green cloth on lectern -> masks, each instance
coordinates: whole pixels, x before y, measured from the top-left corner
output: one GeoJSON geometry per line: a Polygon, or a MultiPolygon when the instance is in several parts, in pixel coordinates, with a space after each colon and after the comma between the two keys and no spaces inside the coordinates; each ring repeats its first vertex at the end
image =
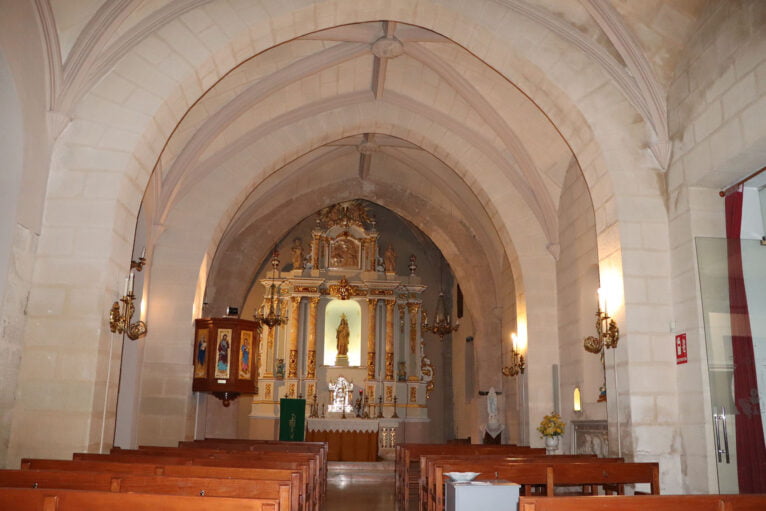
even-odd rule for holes
{"type": "Polygon", "coordinates": [[[282,398],[280,401],[280,416],[279,441],[304,441],[305,433],[305,415],[306,399],[292,399],[282,398]]]}

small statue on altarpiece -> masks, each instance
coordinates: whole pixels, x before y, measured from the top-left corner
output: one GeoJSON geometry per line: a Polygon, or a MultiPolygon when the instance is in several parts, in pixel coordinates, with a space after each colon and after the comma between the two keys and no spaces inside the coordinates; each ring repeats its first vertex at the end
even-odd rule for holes
{"type": "Polygon", "coordinates": [[[384,256],[384,264],[386,273],[396,273],[396,259],[397,255],[393,247],[389,244],[385,251],[384,256]]]}
{"type": "Polygon", "coordinates": [[[342,314],[340,323],[337,329],[336,336],[336,342],[337,352],[338,356],[347,356],[348,352],[349,343],[350,331],[349,325],[345,314],[342,314]]]}
{"type": "Polygon", "coordinates": [[[304,253],[302,244],[302,240],[299,238],[295,238],[293,241],[293,245],[291,249],[293,266],[293,270],[298,270],[303,269],[304,265],[304,253]]]}

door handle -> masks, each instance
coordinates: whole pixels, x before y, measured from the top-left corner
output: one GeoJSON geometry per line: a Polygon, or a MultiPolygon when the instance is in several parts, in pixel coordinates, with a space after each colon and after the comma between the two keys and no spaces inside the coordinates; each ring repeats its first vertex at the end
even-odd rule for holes
{"type": "Polygon", "coordinates": [[[713,421],[714,419],[714,432],[715,452],[719,463],[723,462],[722,461],[722,452],[720,438],[719,424],[720,418],[714,407],[713,421]]]}
{"type": "Polygon", "coordinates": [[[721,407],[721,420],[723,428],[724,453],[725,455],[726,463],[730,465],[730,456],[728,442],[727,423],[727,419],[725,407],[721,407]]]}

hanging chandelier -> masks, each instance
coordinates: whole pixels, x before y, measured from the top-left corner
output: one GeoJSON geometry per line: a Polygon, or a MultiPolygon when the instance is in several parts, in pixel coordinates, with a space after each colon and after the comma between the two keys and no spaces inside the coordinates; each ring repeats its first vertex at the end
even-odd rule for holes
{"type": "Polygon", "coordinates": [[[287,319],[279,314],[277,305],[278,295],[278,290],[276,284],[276,280],[278,269],[280,262],[278,258],[279,253],[275,247],[271,261],[272,270],[271,283],[267,297],[264,302],[268,301],[268,313],[266,310],[266,303],[264,303],[259,311],[254,314],[254,319],[262,324],[272,328],[277,325],[281,325],[286,323],[287,319]]]}
{"type": "Polygon", "coordinates": [[[439,336],[441,341],[445,336],[457,331],[459,327],[459,319],[453,325],[451,321],[451,316],[446,311],[443,287],[444,261],[442,257],[441,263],[440,286],[440,292],[438,297],[435,311],[433,324],[429,324],[428,316],[425,310],[423,310],[421,327],[425,331],[433,333],[439,336]]]}

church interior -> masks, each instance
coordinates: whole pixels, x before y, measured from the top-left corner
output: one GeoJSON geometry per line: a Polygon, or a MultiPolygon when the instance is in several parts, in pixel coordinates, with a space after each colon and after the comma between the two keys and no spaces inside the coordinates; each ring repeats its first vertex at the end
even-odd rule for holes
{"type": "Polygon", "coordinates": [[[18,469],[22,458],[57,459],[212,438],[270,442],[282,438],[288,404],[303,399],[296,413],[308,441],[329,441],[329,460],[394,460],[402,444],[508,444],[553,452],[658,464],[660,494],[766,494],[766,1],[748,0],[0,0],[0,392],[0,468],[18,469]],[[551,447],[540,423],[554,412],[565,424],[551,447]]]}

